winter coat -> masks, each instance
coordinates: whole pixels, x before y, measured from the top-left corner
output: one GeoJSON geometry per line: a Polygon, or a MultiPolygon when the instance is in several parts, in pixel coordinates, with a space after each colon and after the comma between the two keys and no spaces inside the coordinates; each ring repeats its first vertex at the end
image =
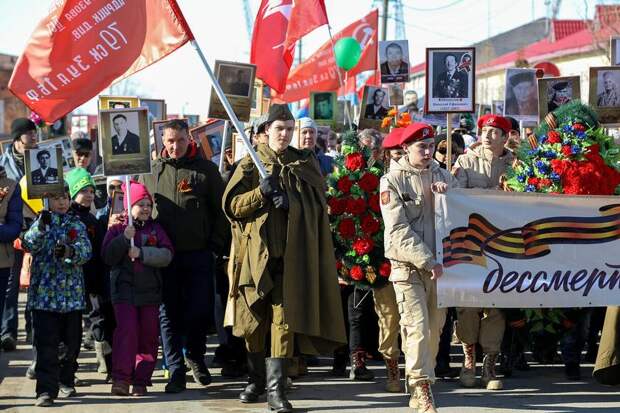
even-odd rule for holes
{"type": "Polygon", "coordinates": [[[8,149],[8,150],[4,152],[0,158],[0,166],[4,168],[6,172],[8,178],[13,180],[17,182],[25,175],[23,163],[21,166],[16,162],[14,154],[14,146],[15,145],[11,144],[8,149]]]}
{"type": "Polygon", "coordinates": [[[128,255],[130,241],[124,236],[125,224],[118,224],[111,227],[104,238],[102,249],[103,259],[106,265],[110,265],[110,292],[112,303],[128,303],[136,306],[157,305],[161,303],[163,290],[162,277],[160,269],[169,265],[173,256],[173,246],[162,226],[149,219],[141,228],[136,227],[136,234],[134,238],[135,246],[141,249],[141,254],[139,258],[132,262],[128,255]]]}
{"type": "Polygon", "coordinates": [[[92,257],[83,267],[86,294],[104,295],[104,281],[103,283],[104,272],[103,264],[101,258],[101,247],[105,233],[96,217],[90,212],[90,208],[83,207],[78,204],[73,203],[69,212],[73,214],[85,225],[92,248],[92,257]]]}
{"type": "Polygon", "coordinates": [[[230,245],[230,227],[221,209],[221,202],[225,186],[215,164],[198,156],[195,145],[191,143],[186,156],[180,159],[172,159],[165,156],[154,162],[151,175],[141,175],[141,180],[147,187],[154,199],[153,217],[164,229],[172,241],[176,251],[195,251],[208,249],[219,254],[226,254],[230,245]]]}
{"type": "Polygon", "coordinates": [[[75,215],[67,213],[63,215],[52,213],[52,222],[47,231],[40,231],[39,226],[40,218],[36,219],[23,238],[23,248],[32,254],[31,276],[27,308],[31,310],[40,310],[63,313],[85,309],[85,298],[84,279],[82,267],[92,256],[92,249],[85,227],[75,215]],[[73,251],[73,255],[69,258],[56,258],[53,253],[58,241],[69,245],[73,251]]]}
{"type": "Polygon", "coordinates": [[[451,189],[458,185],[452,176],[445,170],[440,168],[437,162],[433,161],[428,169],[423,170],[417,169],[410,165],[408,159],[405,155],[397,162],[392,160],[388,173],[380,179],[380,202],[381,211],[384,222],[384,256],[391,260],[392,270],[390,277],[390,281],[408,281],[410,274],[409,268],[412,266],[419,271],[429,272],[436,263],[435,258],[435,244],[434,211],[433,198],[430,192],[430,184],[437,182],[446,182],[451,189]],[[422,182],[426,179],[426,187],[422,182]]]}
{"type": "Polygon", "coordinates": [[[0,169],[0,264],[0,268],[9,268],[13,266],[14,260],[14,250],[13,243],[18,237],[21,231],[23,220],[22,207],[23,209],[23,202],[21,198],[21,191],[16,182],[6,177],[5,172],[0,169]]]}
{"type": "Polygon", "coordinates": [[[484,150],[481,144],[478,143],[471,146],[468,152],[458,157],[453,168],[454,174],[461,188],[499,189],[501,176],[505,174],[507,170],[511,165],[514,159],[513,153],[506,149],[504,154],[498,158],[489,161],[484,155],[484,150]]]}
{"type": "Polygon", "coordinates": [[[593,377],[602,384],[609,385],[620,385],[620,307],[608,307],[603,328],[597,357],[593,373],[593,377]]]}
{"type": "MultiPolygon", "coordinates": [[[[328,353],[346,341],[346,336],[336,269],[334,251],[327,213],[324,189],[325,185],[315,157],[311,152],[290,147],[282,154],[277,156],[267,145],[258,144],[257,153],[269,174],[276,168],[280,169],[278,180],[280,187],[285,189],[289,200],[289,209],[285,217],[284,239],[273,240],[279,244],[284,244],[283,265],[283,310],[285,326],[294,333],[300,352],[305,354],[328,353]]],[[[258,171],[247,155],[237,167],[226,189],[224,200],[224,210],[232,225],[233,237],[229,275],[233,289],[238,275],[238,296],[233,294],[227,306],[227,322],[233,325],[233,334],[242,337],[250,336],[268,315],[260,310],[266,308],[264,299],[272,290],[274,283],[266,268],[270,257],[266,224],[270,214],[276,213],[274,205],[260,193],[258,171]],[[240,250],[246,250],[242,256],[240,250]]]]}

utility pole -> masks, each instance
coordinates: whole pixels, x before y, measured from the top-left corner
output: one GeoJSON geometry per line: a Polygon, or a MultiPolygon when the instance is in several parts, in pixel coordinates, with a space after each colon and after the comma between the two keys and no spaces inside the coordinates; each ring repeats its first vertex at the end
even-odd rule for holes
{"type": "Polygon", "coordinates": [[[387,30],[388,14],[389,6],[389,0],[383,0],[383,10],[382,23],[383,21],[381,35],[381,40],[385,41],[386,40],[387,30]]]}

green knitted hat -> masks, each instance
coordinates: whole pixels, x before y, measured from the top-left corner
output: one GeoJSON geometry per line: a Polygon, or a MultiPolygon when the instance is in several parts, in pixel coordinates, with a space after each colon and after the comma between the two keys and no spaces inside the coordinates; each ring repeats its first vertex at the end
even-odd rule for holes
{"type": "Polygon", "coordinates": [[[71,199],[74,199],[77,194],[83,189],[89,186],[96,188],[96,185],[94,180],[87,170],[83,168],[76,168],[66,173],[65,179],[69,187],[69,192],[71,199]]]}

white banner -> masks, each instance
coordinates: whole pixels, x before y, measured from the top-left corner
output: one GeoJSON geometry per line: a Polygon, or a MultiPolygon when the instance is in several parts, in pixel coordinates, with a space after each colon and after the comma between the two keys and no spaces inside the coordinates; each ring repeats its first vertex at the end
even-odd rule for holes
{"type": "Polygon", "coordinates": [[[438,302],[440,307],[491,307],[506,308],[579,307],[620,305],[620,197],[548,195],[494,191],[458,189],[436,197],[437,260],[444,264],[444,274],[438,282],[438,302]]]}

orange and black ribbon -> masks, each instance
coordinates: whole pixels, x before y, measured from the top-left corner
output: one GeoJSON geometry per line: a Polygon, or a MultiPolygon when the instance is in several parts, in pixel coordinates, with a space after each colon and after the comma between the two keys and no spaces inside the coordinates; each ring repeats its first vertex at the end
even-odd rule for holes
{"type": "Polygon", "coordinates": [[[559,217],[545,218],[530,222],[523,227],[504,230],[497,228],[480,214],[470,214],[468,226],[456,228],[451,231],[449,236],[443,239],[443,265],[448,267],[462,263],[467,263],[486,267],[486,255],[490,254],[499,257],[514,259],[531,259],[541,257],[550,253],[550,245],[557,244],[596,244],[614,241],[620,238],[620,203],[599,207],[600,217],[559,217]]]}

